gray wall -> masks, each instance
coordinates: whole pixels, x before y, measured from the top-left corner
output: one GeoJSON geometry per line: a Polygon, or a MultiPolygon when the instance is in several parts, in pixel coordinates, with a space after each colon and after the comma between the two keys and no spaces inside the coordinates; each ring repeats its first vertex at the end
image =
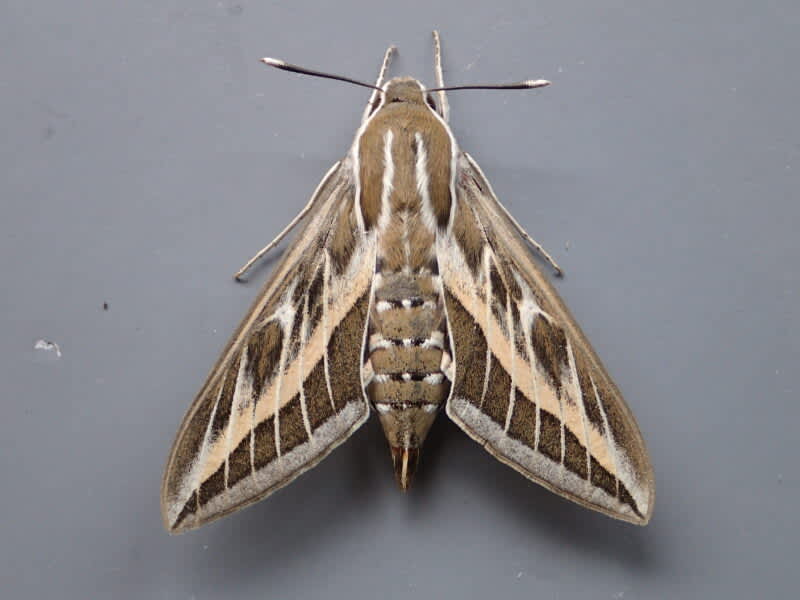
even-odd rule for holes
{"type": "Polygon", "coordinates": [[[6,598],[380,598],[740,598],[793,596],[798,545],[797,371],[798,347],[798,181],[800,170],[797,67],[800,9],[796,1],[610,1],[374,2],[138,1],[32,2],[8,0],[0,8],[0,274],[0,389],[3,403],[0,424],[0,580],[6,598]],[[321,465],[263,503],[188,535],[169,538],[160,525],[158,491],[163,463],[178,424],[214,359],[269,272],[261,268],[248,285],[236,285],[229,275],[297,213],[329,165],[347,151],[368,93],[358,88],[269,70],[257,61],[263,54],[371,80],[389,42],[401,49],[393,72],[433,81],[430,30],[442,29],[447,80],[454,83],[549,78],[555,85],[541,92],[453,92],[451,121],[461,145],[478,159],[506,206],[567,270],[558,287],[618,382],[647,438],[659,485],[653,522],[643,530],[589,512],[545,492],[490,457],[442,416],[431,434],[415,489],[405,497],[394,489],[388,451],[374,420],[321,465]],[[40,337],[59,343],[63,356],[33,348],[40,337]]]}

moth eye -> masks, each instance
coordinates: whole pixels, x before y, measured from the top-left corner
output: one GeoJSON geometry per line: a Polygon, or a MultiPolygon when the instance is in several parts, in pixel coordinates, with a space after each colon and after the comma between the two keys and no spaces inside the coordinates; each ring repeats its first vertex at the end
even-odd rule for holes
{"type": "Polygon", "coordinates": [[[426,97],[426,101],[428,105],[432,110],[436,111],[437,109],[435,102],[431,94],[427,94],[426,97]]]}

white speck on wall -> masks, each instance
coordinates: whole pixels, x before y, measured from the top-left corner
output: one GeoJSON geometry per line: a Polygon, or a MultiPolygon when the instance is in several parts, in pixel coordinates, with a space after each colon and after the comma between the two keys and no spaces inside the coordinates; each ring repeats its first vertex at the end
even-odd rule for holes
{"type": "Polygon", "coordinates": [[[39,350],[47,352],[54,352],[59,359],[62,355],[60,348],[55,342],[52,342],[45,339],[40,339],[35,342],[34,347],[35,350],[39,350]]]}

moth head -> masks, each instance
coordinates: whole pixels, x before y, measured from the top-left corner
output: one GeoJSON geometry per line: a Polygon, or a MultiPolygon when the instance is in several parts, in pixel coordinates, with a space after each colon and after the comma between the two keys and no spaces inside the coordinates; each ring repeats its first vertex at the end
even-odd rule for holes
{"type": "Polygon", "coordinates": [[[384,105],[395,103],[406,103],[414,105],[423,105],[427,106],[433,110],[436,110],[436,106],[432,96],[418,80],[408,77],[400,77],[392,79],[385,84],[383,88],[384,99],[384,105]]]}

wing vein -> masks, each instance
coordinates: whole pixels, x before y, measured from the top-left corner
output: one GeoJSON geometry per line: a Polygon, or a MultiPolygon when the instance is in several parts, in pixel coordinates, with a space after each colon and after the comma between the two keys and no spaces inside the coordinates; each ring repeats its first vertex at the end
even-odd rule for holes
{"type": "MultiPolygon", "coordinates": [[[[210,415],[204,436],[193,471],[192,476],[191,491],[199,491],[201,474],[201,468],[204,463],[210,445],[212,428],[216,415],[222,392],[222,385],[220,385],[213,408],[210,415]]],[[[198,494],[198,503],[199,501],[199,493],[198,494]]]]}
{"type": "Polygon", "coordinates": [[[574,389],[577,390],[577,402],[581,418],[584,435],[584,439],[586,451],[587,475],[587,481],[591,481],[591,459],[592,453],[589,426],[585,406],[585,402],[582,389],[580,385],[572,344],[567,341],[567,351],[574,389]]]}
{"type": "Polygon", "coordinates": [[[492,313],[491,309],[492,297],[492,283],[490,274],[491,264],[491,257],[488,251],[484,247],[483,258],[485,273],[484,272],[485,280],[484,286],[486,313],[485,319],[486,325],[485,331],[486,343],[486,350],[485,371],[480,406],[482,408],[484,404],[488,389],[489,379],[492,360],[491,345],[491,329],[492,313]]]}
{"type": "Polygon", "coordinates": [[[515,377],[516,361],[516,351],[515,334],[516,330],[511,307],[511,297],[509,293],[506,293],[506,313],[507,329],[510,347],[510,374],[511,384],[510,386],[508,407],[504,427],[504,433],[508,434],[511,422],[515,404],[515,399],[516,381],[515,377]]]}
{"type": "Polygon", "coordinates": [[[231,446],[231,440],[235,426],[240,416],[240,412],[238,404],[242,395],[242,387],[247,376],[246,371],[246,367],[248,355],[246,346],[242,352],[240,357],[236,380],[230,401],[230,408],[228,422],[225,437],[224,483],[226,491],[229,486],[230,456],[232,451],[231,446]]]}
{"type": "Polygon", "coordinates": [[[560,464],[564,467],[566,450],[565,433],[565,419],[564,402],[563,389],[559,389],[557,393],[559,405],[560,431],[560,464]]]}
{"type": "Polygon", "coordinates": [[[323,298],[322,317],[323,339],[324,346],[323,355],[323,365],[327,391],[332,409],[336,412],[336,408],[333,396],[330,374],[328,350],[328,343],[330,339],[329,322],[329,289],[330,267],[329,252],[325,249],[323,259],[323,298]]]}
{"type": "Polygon", "coordinates": [[[614,474],[616,486],[616,497],[619,498],[619,467],[615,444],[612,437],[606,412],[602,401],[600,397],[595,383],[593,378],[590,373],[590,380],[592,384],[594,396],[597,403],[603,420],[605,437],[611,459],[614,466],[614,474]]]}
{"type": "Polygon", "coordinates": [[[282,345],[274,392],[273,405],[274,443],[277,457],[281,458],[280,408],[284,374],[289,343],[289,339],[288,334],[290,333],[291,325],[287,328],[286,324],[282,323],[283,329],[282,345]]]}
{"type": "Polygon", "coordinates": [[[312,433],[304,387],[304,348],[307,338],[309,307],[308,295],[304,293],[304,299],[303,306],[298,355],[298,383],[300,400],[300,404],[303,422],[310,442],[312,438],[312,433]]]}
{"type": "Polygon", "coordinates": [[[535,407],[535,421],[534,444],[533,450],[538,453],[540,438],[540,424],[541,420],[540,403],[538,395],[538,385],[536,369],[535,356],[533,349],[531,335],[532,323],[532,319],[526,314],[525,320],[522,325],[526,344],[526,348],[530,363],[530,370],[532,382],[531,387],[533,391],[533,399],[535,407]]]}

